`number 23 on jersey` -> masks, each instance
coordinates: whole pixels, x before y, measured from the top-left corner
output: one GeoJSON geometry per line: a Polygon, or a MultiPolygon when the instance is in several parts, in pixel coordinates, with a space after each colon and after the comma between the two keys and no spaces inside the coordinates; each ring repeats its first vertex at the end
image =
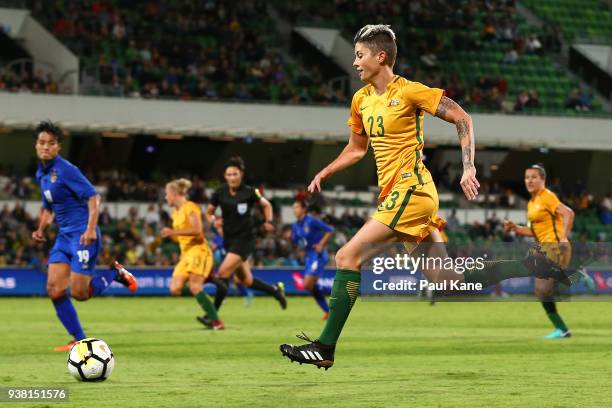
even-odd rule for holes
{"type": "Polygon", "coordinates": [[[370,116],[366,119],[369,125],[369,137],[385,137],[385,132],[384,125],[382,116],[370,116]],[[376,122],[376,127],[375,125],[376,122]]]}

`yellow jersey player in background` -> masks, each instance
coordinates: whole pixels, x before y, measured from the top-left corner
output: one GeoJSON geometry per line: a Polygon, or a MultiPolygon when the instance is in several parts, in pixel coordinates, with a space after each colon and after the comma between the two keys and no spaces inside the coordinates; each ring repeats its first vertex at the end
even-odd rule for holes
{"type": "Polygon", "coordinates": [[[165,190],[165,197],[167,204],[173,208],[172,216],[172,228],[165,227],[160,232],[161,237],[174,239],[179,242],[181,257],[173,272],[170,291],[173,296],[181,295],[183,287],[189,281],[189,289],[202,308],[210,318],[210,323],[207,327],[214,330],[224,329],[224,324],[218,317],[216,308],[203,290],[204,281],[211,274],[213,263],[213,255],[204,235],[202,225],[202,213],[200,207],[195,203],[187,199],[187,193],[191,186],[191,182],[186,179],[178,179],[167,183],[165,190]]]}
{"type": "MultiPolygon", "coordinates": [[[[562,267],[567,267],[571,259],[571,246],[568,239],[572,230],[574,213],[571,208],[563,204],[553,192],[546,187],[546,172],[543,165],[537,164],[525,169],[525,187],[531,196],[527,207],[528,226],[519,226],[509,220],[505,220],[504,227],[507,231],[513,231],[518,235],[534,237],[542,247],[547,256],[562,267]]],[[[555,301],[555,282],[550,279],[535,279],[535,294],[540,299],[549,319],[553,323],[555,330],[543,338],[547,339],[569,338],[572,334],[558,312],[555,301]]],[[[580,273],[588,287],[594,287],[594,283],[583,268],[580,273]]]]}
{"type": "MultiPolygon", "coordinates": [[[[446,251],[439,228],[446,222],[438,215],[438,197],[435,185],[429,172],[423,163],[424,129],[423,121],[425,112],[456,125],[464,170],[460,184],[467,199],[472,200],[477,196],[479,185],[474,164],[474,133],[471,118],[457,103],[445,96],[442,89],[430,88],[422,84],[410,81],[392,73],[397,51],[394,33],[388,25],[367,25],[358,31],[354,40],[355,59],[353,64],[360,78],[366,85],[355,93],[352,101],[348,123],[351,132],[348,144],[336,159],[316,175],[309,186],[309,192],[321,191],[321,183],[332,175],[354,164],[365,156],[370,143],[375,156],[380,194],[380,204],[374,215],[336,255],[337,270],[330,299],[330,315],[318,340],[311,341],[307,336],[297,336],[309,343],[298,346],[283,343],[280,347],[281,353],[291,360],[327,368],[333,366],[336,343],[359,292],[361,279],[360,270],[362,263],[373,255],[371,249],[378,244],[390,242],[403,242],[410,251],[421,243],[440,243],[428,246],[427,256],[446,258],[446,251]]],[[[525,261],[485,262],[486,268],[479,270],[469,270],[460,275],[451,269],[427,269],[423,271],[429,282],[481,283],[485,288],[507,278],[535,275],[565,279],[565,275],[560,268],[543,269],[540,265],[551,264],[541,253],[532,253],[525,261]]]]}

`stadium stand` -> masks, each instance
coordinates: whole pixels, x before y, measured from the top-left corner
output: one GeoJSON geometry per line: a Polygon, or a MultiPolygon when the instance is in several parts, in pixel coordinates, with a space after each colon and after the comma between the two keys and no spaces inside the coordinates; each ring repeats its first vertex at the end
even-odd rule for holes
{"type": "MultiPolygon", "coordinates": [[[[307,66],[298,55],[290,55],[281,46],[277,23],[268,13],[266,2],[256,1],[239,2],[219,1],[197,2],[177,1],[146,5],[143,13],[135,12],[131,1],[57,2],[47,4],[39,0],[30,0],[25,2],[36,18],[80,57],[81,70],[81,93],[128,97],[205,100],[264,101],[309,104],[346,104],[350,95],[340,89],[334,89],[315,65],[307,66]]],[[[515,1],[462,0],[458,3],[444,0],[377,3],[308,0],[304,2],[272,2],[273,6],[290,24],[340,28],[349,41],[358,28],[367,23],[382,21],[390,23],[397,31],[401,52],[396,69],[398,73],[429,85],[444,88],[449,96],[462,104],[471,112],[518,112],[524,114],[605,115],[601,101],[588,89],[583,89],[556,64],[549,54],[559,52],[561,45],[560,26],[567,38],[581,32],[610,39],[609,11],[601,10],[604,19],[593,18],[599,10],[597,1],[590,0],[574,14],[576,0],[563,1],[523,2],[553,24],[540,28],[531,25],[517,11],[515,1]]],[[[52,78],[38,78],[30,73],[17,74],[8,72],[0,75],[0,90],[57,93],[58,89],[52,78]]]]}
{"type": "Polygon", "coordinates": [[[346,38],[351,39],[357,29],[365,24],[376,22],[388,22],[397,32],[401,57],[398,62],[399,73],[429,85],[444,88],[449,96],[462,103],[472,112],[495,112],[500,111],[539,114],[587,115],[602,112],[602,103],[586,90],[574,90],[580,86],[570,79],[548,54],[560,51],[560,41],[557,27],[538,28],[530,25],[517,11],[515,1],[488,1],[468,0],[459,2],[441,1],[417,1],[388,3],[339,1],[332,3],[315,0],[289,3],[278,0],[275,4],[289,20],[298,25],[341,27],[346,38]],[[569,103],[570,93],[579,92],[587,102],[578,107],[569,103]]]}
{"type": "Polygon", "coordinates": [[[56,2],[31,1],[27,3],[34,16],[44,24],[80,58],[83,77],[94,77],[102,86],[85,87],[88,93],[130,97],[215,100],[219,99],[240,101],[267,100],[274,102],[344,103],[347,96],[327,87],[316,67],[310,69],[291,61],[278,47],[278,34],[274,20],[267,16],[266,2],[258,1],[233,2],[229,1],[215,1],[199,2],[177,1],[147,4],[142,11],[136,11],[133,2],[106,1],[56,2]]]}
{"type": "Polygon", "coordinates": [[[531,9],[547,23],[558,26],[564,35],[568,40],[585,39],[602,41],[609,44],[612,43],[612,12],[609,6],[604,2],[597,0],[525,0],[521,2],[531,9]]]}
{"type": "MultiPolygon", "coordinates": [[[[170,265],[177,262],[178,248],[174,242],[161,239],[158,234],[160,228],[170,223],[169,212],[159,205],[163,194],[163,184],[138,180],[133,176],[114,171],[105,173],[117,175],[115,179],[102,178],[97,188],[117,201],[104,200],[99,224],[103,234],[103,252],[99,260],[100,264],[107,264],[115,258],[132,265],[170,265]],[[122,200],[130,200],[130,206],[123,216],[113,216],[108,209],[122,200]]],[[[258,213],[259,225],[257,229],[256,252],[253,263],[258,266],[294,266],[303,265],[304,253],[289,242],[287,219],[283,219],[294,199],[308,199],[324,209],[323,219],[335,227],[334,235],[329,244],[331,255],[364,223],[372,206],[373,194],[345,191],[335,196],[331,193],[318,197],[311,197],[303,190],[270,190],[265,192],[276,209],[275,223],[278,227],[274,233],[264,233],[260,227],[264,217],[258,213]]],[[[44,264],[49,242],[53,242],[55,230],[51,228],[47,242],[41,246],[34,244],[30,238],[31,231],[36,228],[36,221],[20,201],[40,199],[38,188],[30,178],[0,174],[0,189],[5,199],[0,210],[0,265],[15,265],[39,267],[44,264]]],[[[597,200],[579,184],[564,194],[553,181],[551,188],[561,194],[562,200],[576,210],[573,237],[574,241],[608,242],[612,237],[612,212],[610,195],[597,200]]],[[[508,194],[514,194],[507,190],[486,206],[490,208],[487,216],[479,221],[461,222],[454,209],[447,218],[448,224],[445,231],[450,241],[458,245],[473,243],[478,244],[494,241],[510,242],[517,239],[513,234],[504,233],[501,220],[496,211],[511,208],[519,208],[524,211],[525,201],[521,199],[509,199],[508,194]]],[[[216,181],[206,181],[195,177],[191,198],[202,204],[206,203],[210,194],[210,186],[215,186],[216,181]]],[[[209,241],[213,241],[214,230],[208,229],[209,241]]],[[[500,186],[489,186],[488,191],[497,192],[500,186]]],[[[458,196],[450,196],[449,202],[458,202],[458,196]]]]}
{"type": "Polygon", "coordinates": [[[45,76],[39,73],[37,73],[33,76],[26,72],[24,75],[20,75],[11,70],[3,70],[0,66],[0,92],[25,92],[38,93],[55,94],[59,93],[59,87],[51,75],[45,76]]]}

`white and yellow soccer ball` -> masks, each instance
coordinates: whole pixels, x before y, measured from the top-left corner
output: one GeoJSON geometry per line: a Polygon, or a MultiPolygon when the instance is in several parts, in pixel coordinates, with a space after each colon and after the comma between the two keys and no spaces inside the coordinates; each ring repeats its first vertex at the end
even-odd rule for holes
{"type": "Polygon", "coordinates": [[[87,338],[79,341],[71,348],[68,357],[68,370],[78,381],[104,381],[109,377],[113,370],[115,362],[114,356],[111,349],[104,341],[94,338],[87,338]]]}

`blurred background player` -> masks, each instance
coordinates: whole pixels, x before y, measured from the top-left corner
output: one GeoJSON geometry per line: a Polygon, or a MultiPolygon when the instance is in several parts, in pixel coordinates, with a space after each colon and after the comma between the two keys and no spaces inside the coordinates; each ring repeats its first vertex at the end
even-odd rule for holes
{"type": "MultiPolygon", "coordinates": [[[[568,238],[571,234],[574,217],[574,211],[559,200],[556,194],[546,187],[546,172],[543,165],[536,164],[525,170],[524,182],[527,190],[531,196],[527,208],[528,226],[518,226],[510,220],[505,220],[504,227],[506,231],[514,231],[517,235],[534,237],[546,253],[546,255],[562,267],[566,267],[570,264],[572,248],[568,238]]],[[[540,299],[548,317],[555,327],[554,331],[543,338],[547,339],[567,338],[571,336],[571,332],[557,310],[555,299],[556,284],[554,280],[535,278],[535,295],[540,299]]],[[[586,284],[590,287],[594,286],[592,279],[583,271],[578,275],[583,277],[586,284]]]]}
{"type": "Polygon", "coordinates": [[[168,205],[173,207],[172,218],[172,228],[164,227],[159,234],[164,238],[173,238],[179,242],[181,257],[173,272],[170,291],[173,296],[181,295],[183,287],[189,281],[189,290],[210,319],[205,323],[208,328],[215,330],[224,329],[224,325],[218,316],[216,308],[203,290],[204,281],[211,273],[214,261],[213,254],[204,236],[202,225],[202,216],[200,208],[195,202],[187,200],[186,196],[191,186],[191,182],[186,179],[178,179],[167,183],[165,191],[165,198],[168,205]]]}
{"type": "MultiPolygon", "coordinates": [[[[284,293],[284,284],[270,285],[252,275],[249,258],[255,250],[254,217],[252,211],[256,203],[262,207],[265,218],[263,229],[268,232],[274,231],[272,206],[269,201],[262,197],[258,190],[243,183],[244,171],[244,163],[241,157],[233,157],[226,164],[224,170],[225,185],[217,189],[213,194],[206,213],[209,222],[216,223],[217,219],[214,214],[218,206],[222,210],[222,228],[225,252],[225,256],[219,269],[219,277],[228,287],[234,272],[245,287],[262,291],[274,297],[284,310],[288,306],[284,293]]],[[[215,297],[215,305],[221,306],[224,297],[219,296],[215,297]]]]}
{"type": "MultiPolygon", "coordinates": [[[[364,157],[371,142],[375,157],[380,193],[378,210],[336,254],[337,269],[330,299],[330,313],[320,337],[314,341],[303,335],[297,335],[308,343],[300,346],[285,343],[280,346],[281,353],[292,361],[328,368],[334,364],[335,346],[359,293],[362,263],[376,252],[376,244],[402,242],[410,252],[423,242],[427,256],[443,259],[448,257],[440,229],[446,223],[438,214],[439,203],[437,190],[431,175],[422,160],[424,144],[422,131],[424,111],[455,125],[462,150],[461,154],[463,169],[460,185],[467,200],[474,200],[478,194],[479,184],[474,163],[475,143],[471,117],[453,100],[445,96],[443,90],[410,81],[392,72],[398,50],[394,32],[386,25],[365,25],[354,37],[354,65],[361,80],[367,84],[354,94],[348,122],[351,132],[348,144],[337,158],[316,175],[309,186],[309,191],[321,191],[321,183],[330,176],[356,163],[364,157]]],[[[542,277],[554,276],[558,279],[567,279],[564,271],[556,267],[539,252],[533,251],[525,261],[503,261],[485,262],[485,268],[468,270],[460,274],[451,269],[440,268],[422,269],[427,280],[435,283],[452,281],[479,284],[486,288],[508,278],[538,275],[542,277]]]]}
{"type": "Polygon", "coordinates": [[[292,241],[304,249],[305,253],[304,288],[310,292],[324,313],[323,320],[328,319],[329,308],[323,292],[318,284],[318,280],[321,276],[329,260],[326,245],[334,230],[333,228],[318,218],[307,213],[307,207],[305,201],[294,201],[293,208],[294,214],[297,220],[291,227],[291,235],[292,241]]]}
{"type": "Polygon", "coordinates": [[[46,241],[45,230],[54,220],[59,228],[56,240],[49,254],[48,265],[47,292],[54,305],[58,318],[73,338],[67,345],[55,347],[56,351],[68,351],[76,341],[86,338],[70,296],[80,301],[84,301],[105,291],[115,279],[133,292],[139,288],[136,279],[121,265],[115,261],[109,271],[95,271],[96,260],[101,248],[101,234],[97,224],[99,212],[100,198],[93,186],[77,167],[59,155],[63,136],[63,130],[49,121],[39,123],[36,129],[37,137],[35,148],[37,156],[40,161],[36,174],[36,178],[42,192],[42,206],[37,230],[32,233],[32,238],[38,242],[46,241]],[[70,287],[70,294],[66,291],[70,287]]]}

